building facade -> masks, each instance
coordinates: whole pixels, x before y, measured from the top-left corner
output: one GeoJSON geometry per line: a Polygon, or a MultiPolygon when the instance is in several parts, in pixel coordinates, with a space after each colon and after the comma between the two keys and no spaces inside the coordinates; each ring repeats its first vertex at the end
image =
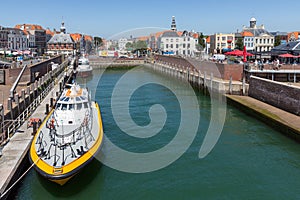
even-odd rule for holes
{"type": "Polygon", "coordinates": [[[231,33],[229,34],[221,33],[217,33],[215,34],[210,36],[210,51],[209,53],[213,54],[220,53],[226,51],[228,50],[226,49],[234,49],[235,47],[235,34],[231,33]]]}
{"type": "Polygon", "coordinates": [[[158,36],[157,40],[157,44],[153,47],[150,45],[149,47],[152,49],[156,47],[157,47],[162,54],[172,55],[189,56],[194,56],[198,51],[196,47],[198,43],[198,34],[192,31],[188,32],[189,31],[182,31],[184,32],[177,31],[177,28],[174,15],[173,17],[172,15],[171,30],[157,33],[149,37],[150,43],[152,39],[156,40],[156,36],[158,36]]]}
{"type": "Polygon", "coordinates": [[[66,33],[66,29],[64,26],[64,22],[62,22],[61,30],[60,33],[58,33],[54,34],[47,44],[47,54],[54,55],[59,55],[63,54],[68,55],[75,55],[76,53],[76,44],[70,35],[66,33]]]}
{"type": "Polygon", "coordinates": [[[15,28],[7,28],[8,32],[8,49],[13,50],[26,50],[28,48],[27,43],[27,37],[22,30],[15,28]]]}
{"type": "Polygon", "coordinates": [[[40,25],[28,24],[20,24],[15,26],[15,28],[16,28],[27,31],[28,32],[32,35],[34,35],[35,42],[35,46],[33,50],[39,55],[43,55],[45,53],[46,49],[46,30],[43,29],[40,25]]]}
{"type": "Polygon", "coordinates": [[[264,25],[258,26],[256,24],[257,22],[255,18],[251,18],[250,21],[250,27],[243,27],[243,32],[251,32],[253,35],[253,51],[258,53],[265,52],[270,52],[273,47],[274,47],[275,37],[266,30],[265,29],[264,25]]]}

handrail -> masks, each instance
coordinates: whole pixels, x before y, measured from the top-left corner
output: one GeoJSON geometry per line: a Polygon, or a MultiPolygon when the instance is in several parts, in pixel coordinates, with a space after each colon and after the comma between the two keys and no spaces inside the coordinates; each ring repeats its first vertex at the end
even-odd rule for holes
{"type": "MultiPolygon", "coordinates": [[[[6,130],[7,134],[7,138],[5,138],[5,131],[2,132],[4,133],[1,133],[0,139],[0,145],[6,139],[10,139],[11,134],[15,133],[20,126],[29,118],[35,109],[39,106],[41,102],[49,93],[54,86],[54,82],[53,82],[48,85],[48,87],[37,96],[36,97],[33,101],[16,119],[10,120],[5,120],[2,122],[2,130],[4,130],[6,130]]],[[[57,75],[67,64],[66,60],[57,68],[53,71],[53,74],[57,75]]],[[[62,77],[63,73],[61,73],[56,77],[62,77]]],[[[11,92],[15,91],[13,90],[12,89],[15,87],[12,87],[11,92]]],[[[22,72],[25,68],[25,65],[22,70],[22,72]]],[[[50,75],[48,79],[47,82],[50,78],[50,75]]]]}
{"type": "Polygon", "coordinates": [[[25,64],[18,76],[11,89],[10,90],[10,96],[9,97],[13,99],[14,97],[14,92],[22,76],[24,72],[27,67],[27,64],[25,64]]]}

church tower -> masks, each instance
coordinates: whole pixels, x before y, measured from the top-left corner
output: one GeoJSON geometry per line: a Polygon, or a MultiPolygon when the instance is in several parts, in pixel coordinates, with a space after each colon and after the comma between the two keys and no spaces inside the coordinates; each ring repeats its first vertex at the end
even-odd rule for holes
{"type": "Polygon", "coordinates": [[[250,20],[250,28],[256,28],[256,20],[253,16],[250,20]]]}
{"type": "Polygon", "coordinates": [[[66,29],[64,25],[64,22],[62,20],[62,26],[61,24],[60,32],[66,34],[66,29]]]}
{"type": "Polygon", "coordinates": [[[177,31],[175,19],[175,16],[172,16],[172,20],[171,29],[173,31],[177,31]]]}

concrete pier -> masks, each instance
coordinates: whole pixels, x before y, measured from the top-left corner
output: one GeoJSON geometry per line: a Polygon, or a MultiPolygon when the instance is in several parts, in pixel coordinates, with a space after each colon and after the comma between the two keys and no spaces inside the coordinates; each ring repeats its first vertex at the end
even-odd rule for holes
{"type": "MultiPolygon", "coordinates": [[[[18,126],[13,133],[9,134],[6,139],[7,143],[2,146],[2,150],[0,160],[0,190],[1,200],[6,198],[8,195],[2,196],[11,185],[22,175],[23,171],[23,162],[29,159],[27,154],[30,147],[31,142],[33,138],[33,128],[28,128],[28,122],[30,118],[38,118],[43,121],[46,116],[46,109],[47,105],[51,104],[52,100],[57,98],[56,94],[59,94],[60,88],[60,84],[64,77],[63,76],[62,70],[60,70],[60,73],[55,76],[57,80],[61,80],[59,82],[55,80],[42,90],[37,91],[32,95],[26,95],[27,97],[31,96],[32,101],[23,101],[26,102],[32,102],[28,105],[26,105],[24,110],[20,116],[12,119],[14,126],[18,126]],[[30,116],[28,120],[24,121],[28,116],[30,116]]],[[[38,81],[38,87],[41,88],[41,83],[42,82],[38,81]]],[[[63,69],[66,65],[61,65],[60,68],[63,69]]],[[[22,90],[22,95],[25,96],[25,91],[22,90]]]]}
{"type": "Polygon", "coordinates": [[[291,113],[278,108],[248,96],[244,96],[226,95],[228,103],[232,104],[236,107],[250,115],[262,121],[267,124],[271,127],[296,140],[300,143],[300,126],[299,122],[300,120],[300,116],[291,113]]]}

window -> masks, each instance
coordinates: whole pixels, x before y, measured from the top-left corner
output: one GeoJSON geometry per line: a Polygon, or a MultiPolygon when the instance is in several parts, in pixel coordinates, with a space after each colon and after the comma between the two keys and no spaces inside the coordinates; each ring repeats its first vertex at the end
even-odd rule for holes
{"type": "Polygon", "coordinates": [[[82,103],[84,104],[84,108],[88,108],[88,103],[86,102],[82,103]]]}
{"type": "Polygon", "coordinates": [[[188,38],[188,41],[190,41],[190,38],[188,38]]]}
{"type": "Polygon", "coordinates": [[[217,37],[217,41],[221,40],[220,39],[220,37],[217,37]]]}
{"type": "Polygon", "coordinates": [[[168,48],[168,44],[166,44],[166,48],[168,48]]]}
{"type": "Polygon", "coordinates": [[[82,103],[78,103],[77,106],[77,110],[81,110],[82,108],[82,103]]]}
{"type": "Polygon", "coordinates": [[[177,43],[176,46],[177,50],[179,47],[179,45],[177,43]]]}
{"type": "Polygon", "coordinates": [[[224,35],[222,38],[222,41],[226,41],[226,37],[224,35]]]}
{"type": "Polygon", "coordinates": [[[171,44],[170,47],[173,48],[173,44],[171,44]]]}
{"type": "Polygon", "coordinates": [[[67,110],[67,104],[62,104],[61,110],[62,109],[63,110],[67,110]]]}
{"type": "Polygon", "coordinates": [[[186,44],[183,44],[183,48],[187,47],[186,46],[186,44]]]}
{"type": "Polygon", "coordinates": [[[190,48],[190,44],[188,42],[187,46],[188,50],[190,48]]]}
{"type": "Polygon", "coordinates": [[[173,39],[169,40],[172,42],[173,42],[173,39]]]}
{"type": "Polygon", "coordinates": [[[74,110],[74,104],[69,104],[69,110],[74,110]]]}
{"type": "Polygon", "coordinates": [[[59,102],[56,107],[57,110],[60,110],[61,104],[59,102]]]}

